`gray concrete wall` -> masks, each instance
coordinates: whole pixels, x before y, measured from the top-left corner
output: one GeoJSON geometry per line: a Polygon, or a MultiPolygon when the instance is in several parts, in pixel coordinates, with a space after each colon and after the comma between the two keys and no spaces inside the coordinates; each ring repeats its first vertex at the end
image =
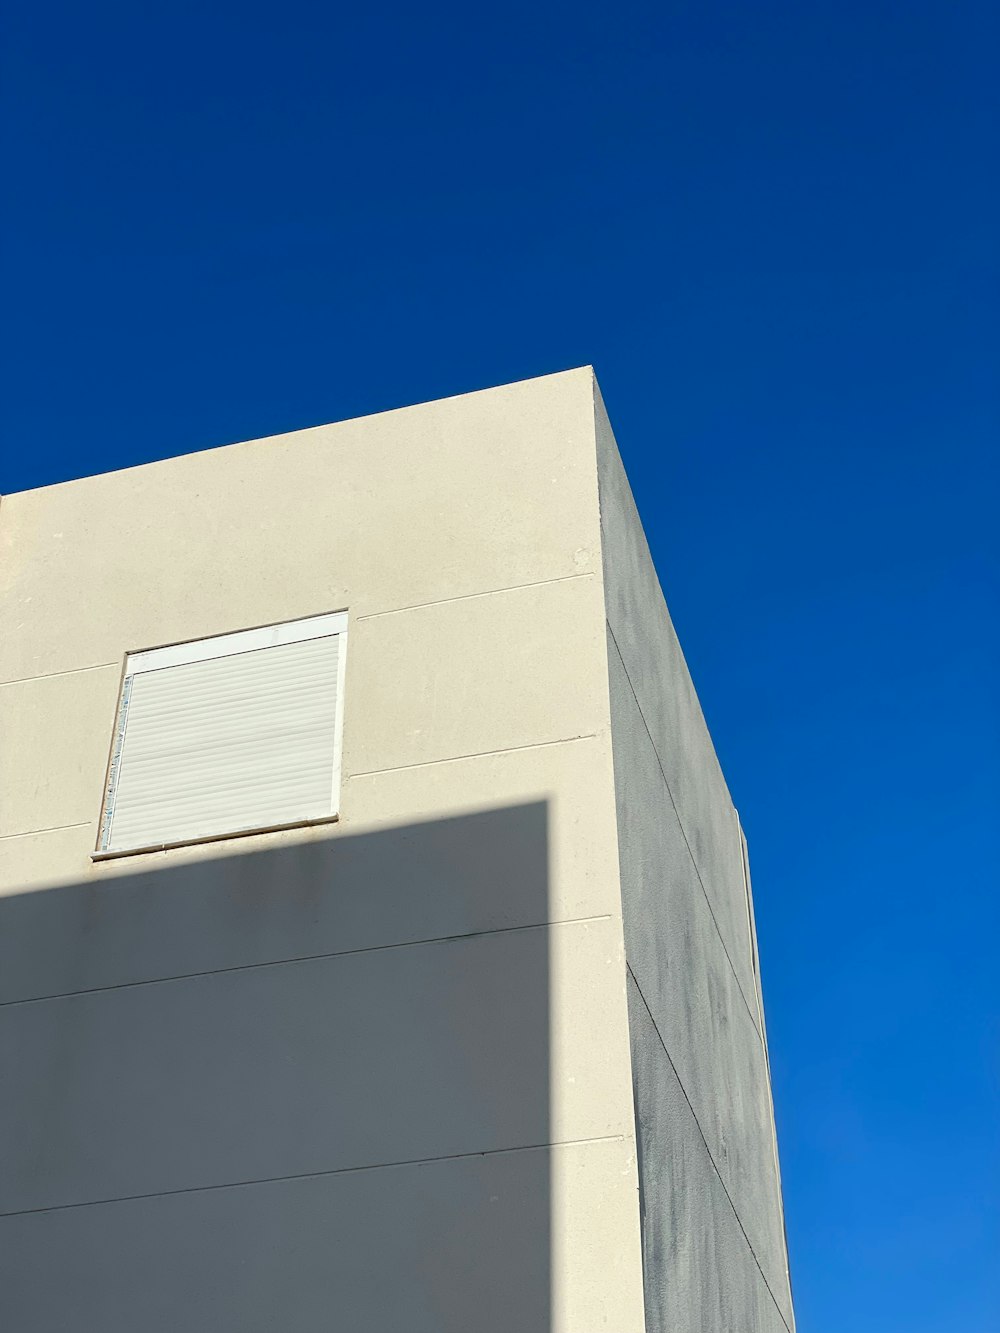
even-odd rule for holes
{"type": "Polygon", "coordinates": [[[630,1036],[640,1180],[646,1333],[717,1333],[727,1330],[774,1332],[793,1328],[760,991],[741,832],[661,591],[600,393],[594,386],[617,818],[629,996],[630,1036]]]}
{"type": "Polygon", "coordinates": [[[24,1333],[159,1333],[348,1330],[352,1333],[641,1332],[644,1315],[590,371],[581,371],[3,498],[0,520],[0,1327],[24,1333]],[[350,615],[340,823],[92,863],[122,657],[128,651],[346,607],[350,615]]]}

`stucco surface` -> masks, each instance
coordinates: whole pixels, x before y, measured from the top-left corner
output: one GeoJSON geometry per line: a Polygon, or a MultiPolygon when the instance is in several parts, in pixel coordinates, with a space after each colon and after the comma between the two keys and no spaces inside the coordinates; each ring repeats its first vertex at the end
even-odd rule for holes
{"type": "Polygon", "coordinates": [[[270,961],[620,912],[612,806],[601,794],[612,778],[609,736],[373,775],[345,784],[343,824],[236,839],[92,864],[96,824],[0,841],[0,896],[8,895],[6,932],[0,933],[0,1002],[270,961]],[[522,837],[513,841],[497,833],[511,808],[519,808],[522,837]],[[546,847],[544,862],[535,851],[540,838],[546,847]],[[403,860],[407,875],[394,873],[403,860]]]}
{"type": "Polygon", "coordinates": [[[771,1105],[771,1096],[741,831],[658,581],[607,416],[595,386],[595,401],[609,673],[622,903],[630,988],[630,1033],[642,1202],[646,1333],[759,1329],[793,1325],[771,1105]]]}
{"type": "MultiPolygon", "coordinates": [[[[614,745],[619,756],[616,783],[626,947],[629,966],[650,1013],[641,1029],[644,1040],[663,1041],[705,1141],[703,1171],[716,1170],[725,1186],[752,1251],[789,1318],[779,1192],[775,1170],[766,1057],[754,1015],[747,1009],[698,879],[650,741],[613,642],[609,640],[614,745]]],[[[647,1212],[664,1201],[651,1187],[647,1212]]],[[[734,815],[732,837],[740,838],[734,815]]],[[[638,1034],[633,1031],[633,1059],[638,1034]]]]}
{"type": "Polygon", "coordinates": [[[0,1061],[20,1071],[0,1095],[0,1323],[26,1333],[152,1329],[350,1328],[360,1333],[519,1329],[550,1333],[641,1333],[643,1319],[635,1157],[590,374],[587,370],[2,499],[0,507],[0,698],[18,701],[5,731],[0,872],[0,1061]],[[92,859],[122,656],[128,651],[344,607],[350,614],[340,823],[94,863],[92,859]]]}
{"type": "Polygon", "coordinates": [[[0,1013],[0,1067],[18,1070],[19,1097],[0,1101],[0,1159],[4,1211],[18,1211],[268,1178],[624,1134],[630,1127],[627,1050],[620,1047],[598,978],[622,962],[608,921],[491,934],[246,968],[4,1006],[0,1013]]]}
{"type": "Polygon", "coordinates": [[[633,1073],[642,1198],[641,1202],[646,1333],[787,1333],[789,1328],[755,1260],[719,1176],[706,1167],[705,1144],[693,1113],[663,1051],[635,985],[629,981],[629,1019],[633,1037],[633,1073]]]}
{"type": "Polygon", "coordinates": [[[594,734],[607,723],[607,702],[598,673],[581,666],[601,659],[599,579],[589,576],[496,594],[449,601],[405,613],[362,618],[351,628],[345,688],[351,699],[350,716],[345,715],[344,768],[352,774],[594,734]]]}
{"type": "Polygon", "coordinates": [[[95,846],[97,821],[93,819],[80,824],[72,824],[40,832],[0,836],[0,897],[76,880],[86,873],[90,858],[89,854],[95,846]]]}
{"type": "Polygon", "coordinates": [[[122,652],[346,607],[356,616],[599,569],[590,369],[581,369],[364,418],[206,451],[136,468],[4,497],[0,509],[0,616],[9,628],[0,642],[0,681],[120,661],[122,652]]]}
{"type": "MultiPolygon", "coordinates": [[[[597,578],[586,575],[537,586],[444,602],[404,613],[360,618],[349,630],[343,766],[345,776],[593,735],[607,726],[607,707],[598,674],[579,665],[600,658],[600,592],[597,578]]],[[[120,662],[112,666],[38,678],[0,686],[0,722],[4,734],[0,831],[8,836],[98,819],[121,672],[120,662]]]]}
{"type": "Polygon", "coordinates": [[[604,411],[587,369],[383,415],[236,446],[2,499],[0,521],[0,1063],[19,1072],[0,1095],[0,1323],[26,1333],[330,1328],[330,1320],[355,1332],[681,1333],[782,1333],[783,1265],[764,1052],[737,820],[668,616],[604,411]],[[350,614],[340,823],[92,863],[122,658],[127,651],[345,607],[350,614]]]}
{"type": "Polygon", "coordinates": [[[358,1333],[597,1333],[642,1330],[641,1290],[633,1296],[624,1280],[639,1240],[616,1185],[629,1161],[622,1143],[607,1143],[452,1159],[448,1161],[165,1196],[0,1220],[5,1282],[0,1288],[0,1322],[4,1327],[53,1333],[69,1326],[109,1333],[172,1333],[193,1327],[220,1333],[327,1333],[332,1327],[358,1333]],[[552,1181],[556,1182],[561,1221],[554,1263],[549,1256],[552,1181]]]}
{"type": "Polygon", "coordinates": [[[732,836],[732,802],[663,595],[613,433],[598,390],[595,403],[607,616],[675,803],[683,830],[743,991],[752,1004],[753,985],[746,942],[746,913],[738,842],[732,836]]]}
{"type": "Polygon", "coordinates": [[[93,820],[98,816],[120,681],[119,665],[96,671],[75,672],[0,686],[0,831],[0,837],[93,820]]]}

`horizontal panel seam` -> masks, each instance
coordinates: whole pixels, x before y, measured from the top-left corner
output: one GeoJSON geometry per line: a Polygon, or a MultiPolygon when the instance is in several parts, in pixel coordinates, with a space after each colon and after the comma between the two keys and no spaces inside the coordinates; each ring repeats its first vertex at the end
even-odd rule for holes
{"type": "Polygon", "coordinates": [[[622,1134],[530,1144],[381,1163],[371,1163],[345,1167],[218,1183],[167,1190],[49,1205],[40,1207],[0,1212],[0,1219],[90,1207],[171,1197],[303,1180],[318,1179],[363,1172],[396,1169],[454,1161],[467,1160],[526,1152],[549,1151],[556,1148],[585,1146],[603,1143],[622,1143],[626,1140],[622,1134]]]}
{"type": "Polygon", "coordinates": [[[402,614],[406,612],[469,600],[551,585],[595,576],[593,571],[584,571],[578,573],[493,589],[434,600],[381,611],[372,612],[357,616],[357,623],[386,616],[402,614]]]}
{"type": "Polygon", "coordinates": [[[79,674],[84,672],[101,670],[121,666],[121,658],[115,661],[95,664],[82,667],[42,673],[21,678],[0,681],[0,687],[19,684],[73,674],[79,674]]]}
{"type": "Polygon", "coordinates": [[[609,914],[597,915],[531,923],[436,937],[400,941],[345,950],[337,950],[176,974],[82,988],[70,991],[0,1001],[0,1008],[49,1002],[88,995],[184,981],[213,976],[276,967],[288,966],[329,959],[343,958],[397,949],[406,949],[467,941],[480,938],[612,920],[609,914]]]}
{"type": "Polygon", "coordinates": [[[344,775],[345,781],[365,777],[474,759],[549,747],[572,743],[577,741],[596,738],[597,732],[591,732],[552,740],[459,755],[445,757],[373,770],[365,770],[344,775]]]}
{"type": "MultiPolygon", "coordinates": [[[[367,770],[343,775],[345,783],[355,779],[475,759],[569,744],[584,740],[595,739],[599,733],[592,732],[546,741],[454,756],[448,756],[412,764],[400,765],[373,770],[367,770]]],[[[31,830],[26,830],[0,835],[0,839],[23,837],[88,826],[95,821],[89,820],[82,822],[31,830]]],[[[205,842],[221,841],[225,834],[205,838],[205,842]]],[[[264,828],[262,832],[270,831],[264,828]]]]}
{"type": "Polygon", "coordinates": [[[627,970],[651,1023],[693,1119],[707,1156],[718,1178],[751,1255],[782,1322],[791,1333],[791,1329],[773,1291],[748,1235],[724,1177],[713,1154],[692,1102],[682,1081],[640,985],[630,964],[626,962],[627,970]]]}
{"type": "MultiPolygon", "coordinates": [[[[367,613],[356,617],[356,624],[385,616],[401,614],[411,611],[462,601],[475,599],[595,577],[595,571],[584,571],[577,573],[547,579],[432,600],[427,602],[367,613]]],[[[0,682],[0,687],[60,676],[101,669],[121,665],[121,659],[114,661],[49,672],[44,672],[0,682]]]]}
{"type": "Polygon", "coordinates": [[[762,1038],[738,973],[732,959],[691,846],[670,785],[665,773],[656,744],[649,727],[612,627],[609,620],[607,626],[632,695],[651,746],[692,866],[701,888],[721,945],[743,1001],[758,1037],[762,1038]]]}
{"type": "Polygon", "coordinates": [[[79,822],[36,829],[32,829],[8,833],[0,835],[0,841],[21,837],[26,837],[89,826],[93,824],[93,819],[79,822]]]}

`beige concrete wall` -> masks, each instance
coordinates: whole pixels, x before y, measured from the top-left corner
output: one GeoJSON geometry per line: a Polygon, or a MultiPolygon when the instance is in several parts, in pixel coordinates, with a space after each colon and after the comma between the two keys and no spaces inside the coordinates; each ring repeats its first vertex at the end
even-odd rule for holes
{"type": "Polygon", "coordinates": [[[0,1324],[22,1330],[228,1329],[501,1330],[638,1333],[644,1325],[591,374],[583,370],[3,498],[0,502],[0,971],[0,1324]],[[122,657],[128,651],[341,608],[350,611],[341,823],[92,864],[122,657]]]}

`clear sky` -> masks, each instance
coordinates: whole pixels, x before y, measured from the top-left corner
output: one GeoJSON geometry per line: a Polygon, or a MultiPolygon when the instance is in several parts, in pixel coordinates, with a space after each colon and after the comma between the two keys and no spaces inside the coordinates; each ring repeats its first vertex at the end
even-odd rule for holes
{"type": "Polygon", "coordinates": [[[751,845],[794,1285],[801,1333],[995,1333],[1000,1326],[1000,877],[997,870],[998,727],[998,31],[996,6],[953,0],[719,3],[340,6],[335,3],[8,3],[2,20],[2,490],[11,491],[583,364],[596,365],[668,599],[751,845]]]}

